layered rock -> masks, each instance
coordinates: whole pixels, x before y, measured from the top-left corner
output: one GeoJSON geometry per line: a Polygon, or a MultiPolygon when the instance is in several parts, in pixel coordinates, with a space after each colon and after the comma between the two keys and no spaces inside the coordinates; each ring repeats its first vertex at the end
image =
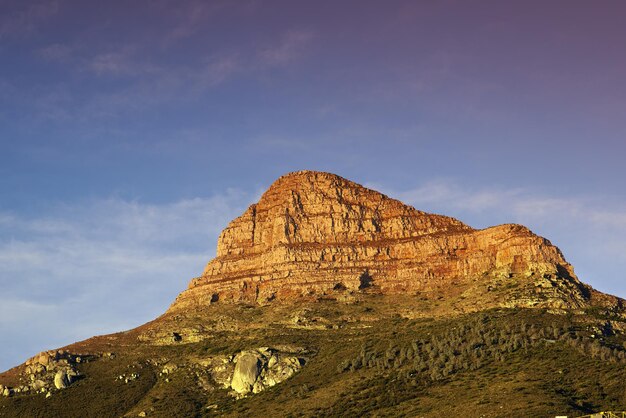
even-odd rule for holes
{"type": "MultiPolygon", "coordinates": [[[[191,306],[204,305],[220,301],[248,301],[262,303],[269,301],[352,292],[421,295],[425,297],[440,297],[478,287],[495,280],[506,280],[517,286],[526,285],[533,293],[525,295],[524,304],[571,307],[583,306],[590,298],[592,290],[580,282],[559,250],[547,240],[534,234],[526,227],[510,224],[479,230],[474,229],[453,218],[422,212],[391,198],[333,174],[301,170],[279,178],[244,214],[232,221],[219,237],[216,258],[208,263],[201,277],[192,280],[187,290],[180,295],[169,310],[174,311],[191,306]]],[[[504,304],[515,305],[515,300],[511,299],[504,304]]]]}

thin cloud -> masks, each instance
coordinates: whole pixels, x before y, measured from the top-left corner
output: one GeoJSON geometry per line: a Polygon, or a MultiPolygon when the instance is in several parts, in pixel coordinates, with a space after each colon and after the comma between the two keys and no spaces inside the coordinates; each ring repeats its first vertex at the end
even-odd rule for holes
{"type": "Polygon", "coordinates": [[[202,29],[212,17],[226,6],[227,2],[214,1],[210,2],[202,1],[193,1],[182,3],[176,2],[175,8],[167,1],[162,4],[169,14],[172,10],[176,11],[176,16],[177,23],[166,34],[164,38],[164,44],[169,45],[192,36],[202,29]]]}
{"type": "Polygon", "coordinates": [[[250,1],[242,0],[235,2],[224,0],[207,1],[195,0],[183,2],[167,0],[159,1],[159,8],[168,14],[172,14],[173,24],[167,29],[163,38],[162,43],[165,47],[170,47],[198,34],[211,25],[211,21],[216,18],[219,14],[224,12],[235,13],[249,13],[255,10],[259,6],[255,0],[250,1]]]}
{"type": "Polygon", "coordinates": [[[73,48],[65,44],[55,43],[39,49],[36,52],[37,55],[43,59],[49,62],[63,63],[67,63],[71,58],[74,51],[73,48]]]}
{"type": "Polygon", "coordinates": [[[263,48],[258,55],[260,62],[264,65],[272,67],[283,66],[295,60],[303,54],[303,50],[313,37],[312,31],[294,30],[286,33],[277,44],[263,48]]]}
{"type": "Polygon", "coordinates": [[[115,52],[109,52],[96,55],[89,64],[90,69],[98,75],[103,75],[107,74],[116,75],[134,75],[140,72],[136,65],[129,59],[128,53],[121,51],[117,51],[115,52]]]}
{"type": "Polygon", "coordinates": [[[31,353],[93,335],[136,326],[160,314],[193,277],[200,275],[206,262],[215,256],[216,239],[220,231],[252,201],[254,194],[230,190],[208,198],[197,198],[159,205],[119,199],[94,200],[51,207],[44,216],[30,218],[11,213],[0,213],[0,285],[3,291],[0,297],[0,333],[15,349],[4,354],[0,361],[0,369],[5,369],[25,360],[24,353],[31,353]],[[62,328],[66,339],[62,341],[50,331],[62,328]],[[27,328],[31,337],[22,343],[23,330],[27,328]]]}
{"type": "Polygon", "coordinates": [[[55,309],[54,304],[38,303],[26,300],[8,300],[5,298],[0,306],[0,325],[6,326],[10,326],[11,322],[15,321],[15,317],[31,316],[48,315],[53,313],[55,309]]]}
{"type": "Polygon", "coordinates": [[[242,63],[240,57],[236,54],[230,54],[228,55],[209,58],[199,70],[195,71],[189,71],[186,75],[188,79],[192,80],[197,87],[197,91],[203,91],[221,84],[225,82],[238,73],[243,72],[245,67],[242,63]]]}
{"type": "Polygon", "coordinates": [[[583,197],[544,196],[522,188],[504,190],[500,189],[487,189],[469,190],[451,181],[437,180],[425,184],[416,188],[404,191],[391,191],[392,195],[420,209],[431,207],[435,209],[444,208],[457,211],[461,210],[466,213],[483,213],[495,211],[510,214],[512,221],[523,219],[534,221],[558,220],[567,222],[573,220],[583,221],[596,227],[607,228],[622,228],[626,230],[626,207],[618,203],[611,209],[607,209],[605,201],[601,207],[594,203],[594,199],[583,197]]]}
{"type": "MultiPolygon", "coordinates": [[[[290,30],[277,37],[273,43],[260,46],[254,40],[233,49],[218,46],[207,52],[205,57],[196,57],[183,60],[163,60],[155,51],[155,45],[159,40],[144,40],[129,44],[106,45],[94,50],[76,42],[70,44],[54,43],[35,50],[34,54],[43,61],[65,66],[69,77],[77,76],[94,80],[92,86],[99,86],[102,78],[117,78],[125,82],[110,85],[104,90],[99,88],[87,94],[66,87],[72,83],[62,79],[56,84],[47,85],[44,91],[34,85],[20,88],[19,100],[22,105],[35,111],[35,117],[28,120],[28,124],[57,122],[65,127],[70,120],[73,126],[80,125],[88,136],[92,134],[94,127],[104,120],[124,118],[175,102],[184,102],[205,96],[218,86],[242,79],[260,80],[269,72],[281,67],[289,66],[305,55],[307,46],[314,37],[312,32],[303,30],[290,30]]],[[[185,6],[197,24],[205,21],[223,6],[214,8],[193,2],[185,6]],[[194,15],[196,9],[203,11],[194,15]]],[[[0,86],[0,97],[5,96],[1,91],[7,89],[0,86]]],[[[6,94],[7,100],[16,95],[6,94]]]]}
{"type": "Polygon", "coordinates": [[[115,47],[114,45],[87,58],[86,62],[83,66],[85,71],[91,72],[98,76],[140,76],[145,77],[153,74],[157,80],[170,70],[167,66],[153,64],[150,60],[149,56],[143,53],[145,50],[149,49],[149,45],[143,45],[140,43],[135,43],[115,47]]]}
{"type": "Polygon", "coordinates": [[[267,134],[251,138],[247,144],[248,147],[252,150],[260,150],[264,149],[270,152],[275,152],[279,150],[283,152],[309,152],[316,147],[316,143],[308,138],[280,136],[267,134]]]}
{"type": "Polygon", "coordinates": [[[4,38],[26,36],[36,32],[38,26],[57,14],[60,8],[61,3],[58,1],[42,1],[40,2],[14,2],[17,6],[17,10],[10,11],[0,16],[0,41],[4,38]],[[21,8],[19,6],[26,6],[21,8]]]}
{"type": "Polygon", "coordinates": [[[86,106],[77,110],[87,120],[94,117],[107,118],[119,115],[125,115],[129,112],[140,111],[174,101],[184,101],[198,96],[230,80],[237,75],[245,71],[245,66],[237,54],[218,55],[207,58],[204,62],[193,68],[183,66],[171,67],[143,62],[130,56],[129,52],[99,54],[88,65],[89,70],[100,76],[140,76],[128,86],[111,92],[104,92],[92,98],[86,106]]]}
{"type": "Polygon", "coordinates": [[[602,225],[606,227],[626,230],[626,210],[618,212],[611,211],[597,210],[590,214],[591,220],[595,223],[602,225]]]}

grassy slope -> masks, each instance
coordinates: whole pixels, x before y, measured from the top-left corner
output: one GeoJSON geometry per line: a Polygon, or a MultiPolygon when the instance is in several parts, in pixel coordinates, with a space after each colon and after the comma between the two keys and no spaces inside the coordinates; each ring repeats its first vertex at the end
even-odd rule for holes
{"type": "MultiPolygon", "coordinates": [[[[134,334],[121,335],[104,344],[102,339],[92,341],[92,349],[107,347],[118,354],[115,359],[102,358],[79,366],[86,378],[47,399],[41,394],[0,398],[0,417],[103,417],[136,416],[141,411],[147,411],[149,416],[422,416],[528,416],[579,415],[593,411],[625,408],[626,364],[617,357],[624,343],[622,334],[593,339],[587,325],[588,317],[549,314],[540,310],[511,310],[469,314],[454,318],[403,319],[383,311],[388,304],[377,299],[354,305],[327,302],[309,305],[316,313],[332,322],[345,324],[337,329],[297,329],[270,320],[271,308],[255,308],[232,313],[245,319],[256,318],[269,324],[265,327],[215,333],[202,342],[163,347],[133,344],[134,334]],[[201,357],[219,353],[230,354],[243,348],[275,345],[288,343],[311,348],[314,353],[302,371],[290,379],[264,392],[236,401],[223,390],[204,391],[197,383],[198,368],[182,367],[172,374],[169,382],[158,376],[159,368],[151,365],[152,361],[165,358],[183,366],[190,357],[201,357]],[[450,348],[473,344],[471,335],[481,333],[505,336],[492,344],[496,349],[481,347],[485,354],[477,364],[472,348],[465,351],[470,354],[449,352],[450,348]],[[415,342],[424,346],[426,369],[419,369],[419,354],[403,361],[399,352],[415,342]],[[536,334],[525,347],[506,349],[506,345],[517,335],[536,334]],[[452,361],[456,355],[459,367],[442,376],[437,365],[452,361]],[[114,380],[117,375],[137,372],[141,378],[127,384],[114,380]],[[362,355],[379,356],[378,365],[358,365],[362,355]],[[455,336],[458,329],[468,329],[466,336],[455,336]],[[598,351],[599,346],[613,347],[613,351],[598,351]],[[431,341],[440,348],[434,349],[426,344],[431,341]],[[342,371],[346,364],[357,364],[342,371]],[[362,316],[369,321],[354,320],[362,316]]],[[[273,313],[281,318],[286,312],[273,313]]]]}

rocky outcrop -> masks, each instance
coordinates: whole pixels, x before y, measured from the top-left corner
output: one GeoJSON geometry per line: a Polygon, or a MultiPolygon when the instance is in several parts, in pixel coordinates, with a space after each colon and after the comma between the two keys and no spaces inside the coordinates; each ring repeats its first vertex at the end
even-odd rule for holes
{"type": "Polygon", "coordinates": [[[1,387],[0,394],[7,396],[11,396],[15,394],[38,393],[50,392],[55,389],[60,390],[65,389],[80,378],[81,376],[76,367],[78,363],[85,360],[88,356],[81,356],[70,353],[64,350],[51,350],[42,352],[31,358],[26,361],[19,380],[21,384],[15,387],[1,387]]]}
{"type": "Polygon", "coordinates": [[[216,258],[208,263],[202,276],[192,280],[187,290],[180,295],[170,309],[171,312],[223,301],[250,301],[255,303],[350,293],[413,294],[429,298],[440,298],[467,292],[484,294],[494,289],[507,288],[523,288],[525,293],[493,298],[499,305],[512,306],[580,307],[588,303],[593,290],[580,282],[558,248],[523,226],[511,224],[476,230],[453,218],[426,213],[333,174],[308,171],[301,171],[281,177],[240,217],[232,221],[219,237],[216,258]]]}
{"type": "Polygon", "coordinates": [[[305,362],[304,358],[300,358],[293,355],[289,355],[282,353],[270,348],[261,348],[256,350],[241,351],[234,359],[235,366],[231,383],[231,388],[238,394],[258,393],[287,379],[299,371],[305,362]]]}
{"type": "MultiPolygon", "coordinates": [[[[207,358],[196,359],[196,363],[200,370],[208,372],[210,379],[202,379],[201,374],[197,374],[200,379],[199,386],[203,387],[208,391],[212,391],[216,387],[228,390],[232,396],[240,398],[252,393],[257,393],[282,382],[299,372],[306,363],[311,353],[302,347],[295,347],[287,345],[280,345],[275,347],[266,347],[252,348],[240,351],[229,356],[220,355],[207,358]]],[[[180,366],[164,365],[160,376],[169,376],[177,370],[193,368],[188,365],[180,366]]]]}
{"type": "Polygon", "coordinates": [[[231,383],[232,389],[239,393],[247,393],[252,391],[252,389],[260,374],[262,365],[261,356],[259,353],[245,351],[238,355],[231,383]]]}

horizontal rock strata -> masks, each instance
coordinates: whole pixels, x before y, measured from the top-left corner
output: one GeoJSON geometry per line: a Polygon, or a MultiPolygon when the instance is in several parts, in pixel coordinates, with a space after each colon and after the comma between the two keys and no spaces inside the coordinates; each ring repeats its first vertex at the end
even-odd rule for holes
{"type": "Polygon", "coordinates": [[[453,218],[426,213],[333,174],[308,171],[301,171],[281,177],[243,215],[232,221],[219,237],[216,258],[208,263],[201,277],[192,280],[187,290],[180,295],[169,310],[174,311],[194,305],[204,305],[220,301],[238,301],[263,302],[346,292],[361,292],[391,294],[418,294],[435,297],[444,296],[456,288],[478,287],[485,277],[510,280],[516,284],[532,284],[537,290],[534,304],[581,306],[590,296],[591,289],[580,283],[558,248],[523,226],[510,224],[479,230],[474,229],[453,218]]]}

